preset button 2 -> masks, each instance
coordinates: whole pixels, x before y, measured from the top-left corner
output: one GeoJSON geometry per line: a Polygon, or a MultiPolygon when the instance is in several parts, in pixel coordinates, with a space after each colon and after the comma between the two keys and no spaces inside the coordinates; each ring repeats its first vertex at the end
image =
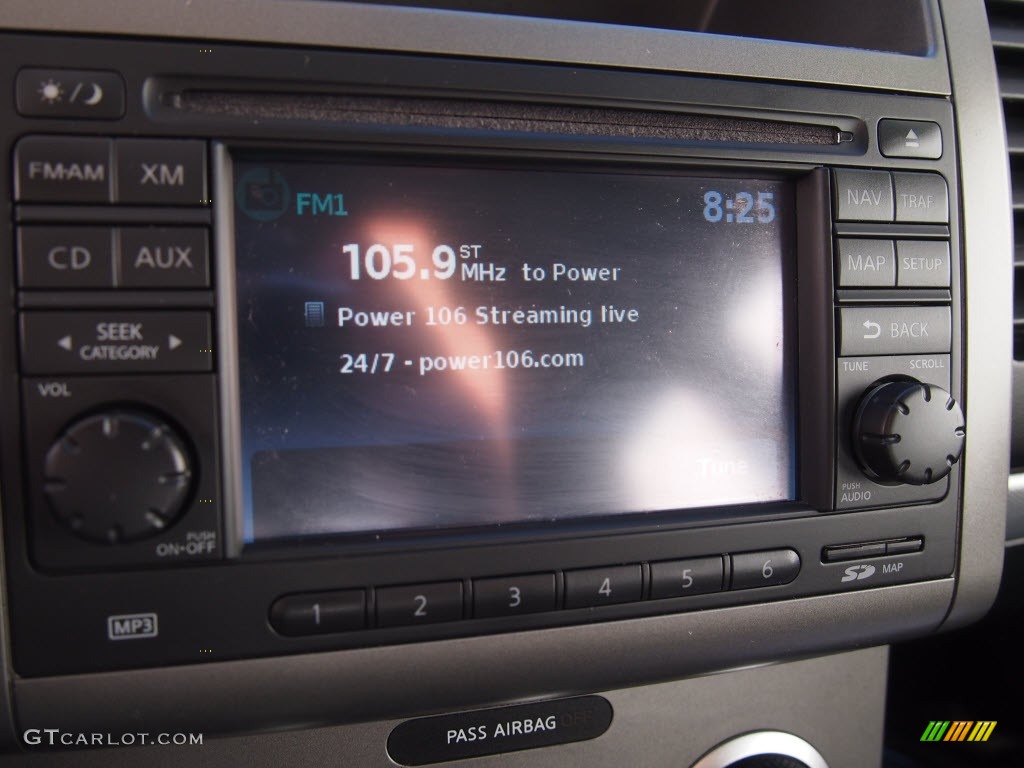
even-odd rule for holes
{"type": "Polygon", "coordinates": [[[455,621],[463,618],[463,591],[461,582],[445,582],[439,583],[381,588],[376,590],[377,615],[377,625],[381,627],[390,627],[455,621]]]}

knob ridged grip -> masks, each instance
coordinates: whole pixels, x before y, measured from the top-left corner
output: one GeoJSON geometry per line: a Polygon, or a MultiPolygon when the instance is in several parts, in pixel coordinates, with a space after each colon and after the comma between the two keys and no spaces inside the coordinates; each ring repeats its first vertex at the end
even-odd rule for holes
{"type": "Polygon", "coordinates": [[[965,436],[965,420],[960,407],[948,392],[937,386],[909,380],[899,380],[875,384],[863,398],[856,412],[853,428],[853,447],[858,460],[869,475],[882,481],[922,485],[933,483],[947,476],[962,454],[965,436]]]}
{"type": "Polygon", "coordinates": [[[141,411],[116,409],[90,415],[70,425],[48,450],[45,460],[44,490],[56,518],[78,536],[89,540],[111,544],[142,539],[160,532],[173,522],[183,508],[191,490],[192,476],[188,452],[182,438],[167,424],[157,417],[141,411]]]}

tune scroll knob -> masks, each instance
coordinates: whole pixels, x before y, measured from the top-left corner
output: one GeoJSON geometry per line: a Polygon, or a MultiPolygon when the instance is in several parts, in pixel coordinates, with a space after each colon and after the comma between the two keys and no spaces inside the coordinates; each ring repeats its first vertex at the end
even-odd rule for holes
{"type": "Polygon", "coordinates": [[[962,410],[950,394],[940,387],[912,380],[877,382],[866,393],[857,408],[853,426],[853,446],[856,457],[868,475],[883,482],[925,485],[938,481],[947,475],[961,456],[965,435],[965,422],[962,410]]]}
{"type": "Polygon", "coordinates": [[[45,457],[44,492],[57,519],[80,538],[109,544],[136,541],[158,533],[172,523],[181,512],[190,494],[193,475],[188,451],[182,437],[162,419],[147,412],[129,409],[111,409],[82,418],[67,427],[50,448],[45,457]]]}

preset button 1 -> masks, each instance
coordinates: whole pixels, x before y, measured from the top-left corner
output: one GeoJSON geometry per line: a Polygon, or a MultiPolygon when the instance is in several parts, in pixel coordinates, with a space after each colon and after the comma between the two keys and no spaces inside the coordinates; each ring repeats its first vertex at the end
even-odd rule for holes
{"type": "Polygon", "coordinates": [[[366,598],[364,590],[345,590],[339,591],[289,595],[280,598],[273,603],[270,612],[270,623],[280,635],[297,636],[332,633],[362,629],[366,626],[365,613],[366,598]]]}

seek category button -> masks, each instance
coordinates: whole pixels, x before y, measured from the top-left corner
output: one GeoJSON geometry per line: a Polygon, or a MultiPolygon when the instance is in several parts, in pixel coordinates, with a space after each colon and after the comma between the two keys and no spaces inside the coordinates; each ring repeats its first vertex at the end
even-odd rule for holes
{"type": "Polygon", "coordinates": [[[190,312],[24,312],[21,318],[21,360],[23,372],[27,374],[93,373],[148,373],[210,371],[213,366],[211,322],[209,312],[194,311],[190,312]]]}
{"type": "Polygon", "coordinates": [[[840,308],[840,352],[841,356],[902,355],[949,353],[951,345],[951,316],[949,307],[929,307],[904,306],[896,307],[840,308]]]}

